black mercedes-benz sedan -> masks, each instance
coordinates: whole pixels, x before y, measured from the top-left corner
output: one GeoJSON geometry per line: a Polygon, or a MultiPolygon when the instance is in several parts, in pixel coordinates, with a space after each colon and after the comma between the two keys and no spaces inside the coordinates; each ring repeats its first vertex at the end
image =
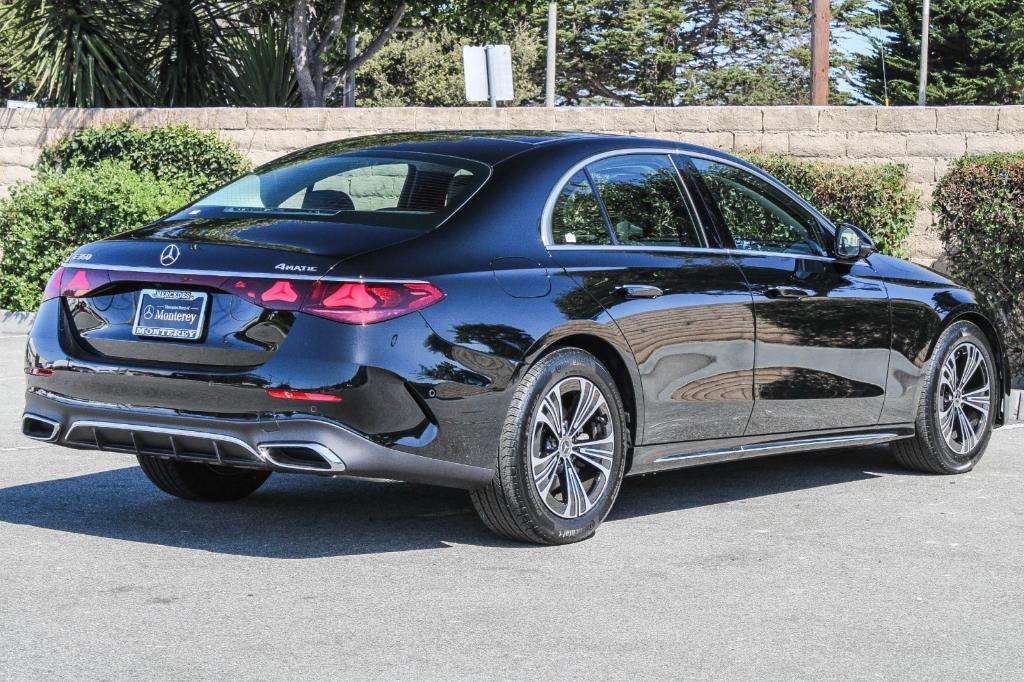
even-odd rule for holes
{"type": "Polygon", "coordinates": [[[51,278],[27,345],[24,435],[72,448],[132,453],[157,488],[189,500],[234,500],[253,493],[274,471],[394,479],[466,488],[486,526],[509,539],[556,544],[588,538],[610,511],[625,476],[750,457],[889,442],[897,461],[919,471],[953,474],[974,468],[1002,417],[1009,385],[1003,341],[984,303],[975,294],[936,272],[875,252],[869,233],[850,225],[834,225],[799,196],[756,167],[720,151],[672,142],[616,136],[536,132],[446,132],[371,136],[323,144],[276,160],[154,224],[77,249],[51,278]]]}

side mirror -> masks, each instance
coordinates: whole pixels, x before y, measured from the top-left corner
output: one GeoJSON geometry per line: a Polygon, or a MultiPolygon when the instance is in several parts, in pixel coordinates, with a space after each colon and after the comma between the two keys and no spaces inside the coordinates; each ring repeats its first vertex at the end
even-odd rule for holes
{"type": "Polygon", "coordinates": [[[837,227],[835,236],[834,251],[837,258],[846,261],[854,261],[865,258],[875,251],[875,245],[868,235],[862,230],[853,225],[844,223],[837,227]]]}

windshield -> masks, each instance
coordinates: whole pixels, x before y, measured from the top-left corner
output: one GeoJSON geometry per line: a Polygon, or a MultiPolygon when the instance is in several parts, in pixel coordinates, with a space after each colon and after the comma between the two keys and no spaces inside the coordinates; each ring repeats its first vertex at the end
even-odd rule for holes
{"type": "Polygon", "coordinates": [[[488,176],[489,167],[476,162],[444,156],[418,153],[358,152],[310,159],[301,157],[291,163],[286,159],[242,177],[168,218],[174,220],[271,216],[426,230],[434,228],[461,206],[488,176]]]}

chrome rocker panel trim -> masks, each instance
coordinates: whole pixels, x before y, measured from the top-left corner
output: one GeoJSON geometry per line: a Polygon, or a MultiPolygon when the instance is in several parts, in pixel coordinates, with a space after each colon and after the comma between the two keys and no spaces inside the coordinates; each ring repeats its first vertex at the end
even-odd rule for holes
{"type": "Polygon", "coordinates": [[[633,458],[636,463],[629,473],[637,474],[778,455],[852,447],[878,445],[914,436],[914,425],[890,425],[883,428],[854,432],[823,434],[794,438],[770,440],[771,436],[759,437],[757,442],[739,443],[731,447],[714,447],[704,450],[683,451],[686,445],[659,445],[637,447],[633,458]]]}

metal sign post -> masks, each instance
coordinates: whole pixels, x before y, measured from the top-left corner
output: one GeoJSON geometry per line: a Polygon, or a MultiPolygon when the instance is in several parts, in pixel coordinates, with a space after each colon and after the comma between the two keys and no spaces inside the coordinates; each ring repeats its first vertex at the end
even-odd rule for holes
{"type": "Polygon", "coordinates": [[[496,108],[497,104],[495,89],[496,78],[493,72],[493,66],[494,60],[492,57],[492,52],[493,46],[489,45],[484,47],[485,63],[485,69],[486,73],[489,102],[492,108],[496,108]]]}
{"type": "Polygon", "coordinates": [[[922,31],[920,57],[918,101],[919,106],[926,106],[926,95],[928,67],[928,51],[930,4],[929,0],[924,0],[922,10],[922,31]]]}

